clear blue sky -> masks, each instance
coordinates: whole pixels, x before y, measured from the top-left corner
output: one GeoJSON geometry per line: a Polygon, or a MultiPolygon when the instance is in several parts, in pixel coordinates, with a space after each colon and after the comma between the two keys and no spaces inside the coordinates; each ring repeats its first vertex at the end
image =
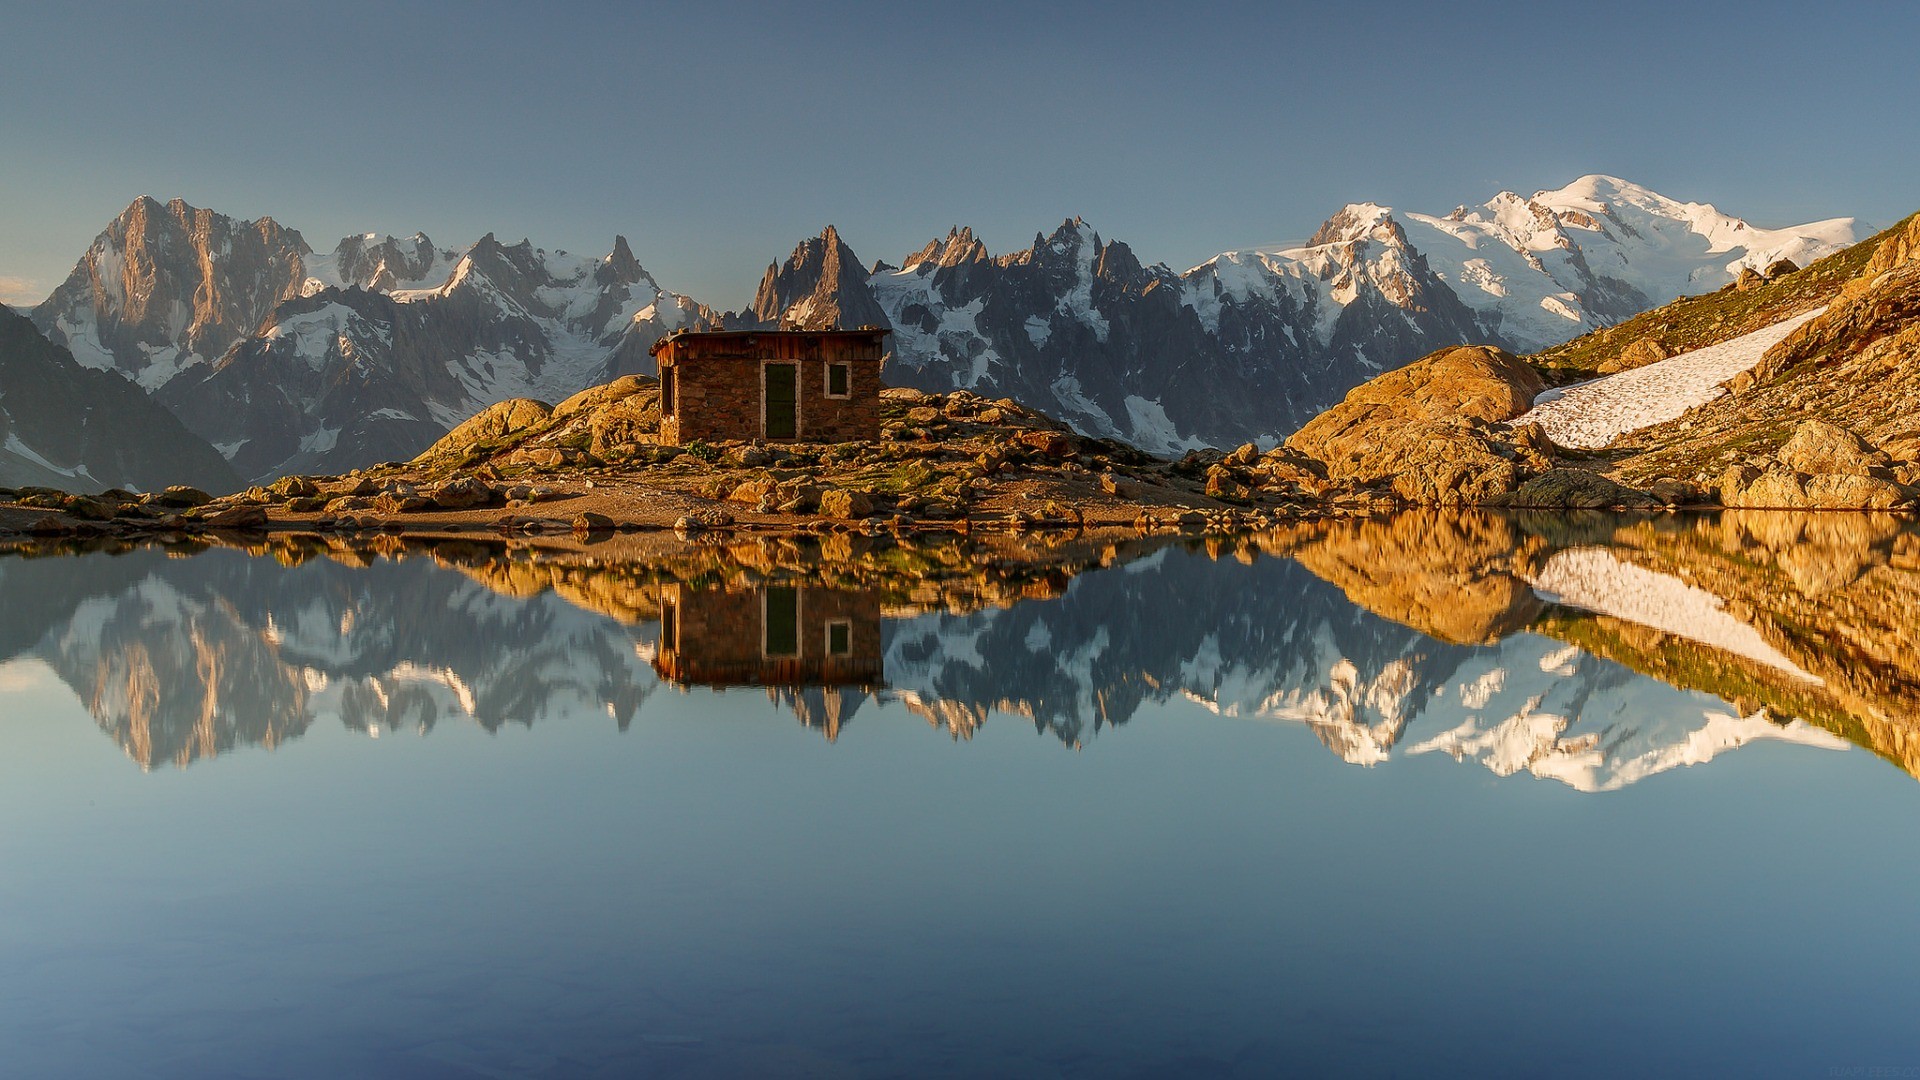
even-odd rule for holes
{"type": "Polygon", "coordinates": [[[1920,18],[1908,4],[1330,2],[1315,4],[945,3],[937,15],[904,3],[684,4],[0,3],[0,299],[33,300],[60,281],[98,229],[140,193],[283,221],[323,251],[349,231],[424,232],[452,242],[484,234],[598,254],[621,232],[663,284],[723,307],[743,304],[766,264],[831,221],[865,259],[898,259],[950,225],[971,225],[997,254],[1077,213],[1151,262],[1185,268],[1223,250],[1303,237],[1343,202],[1366,199],[1430,212],[1606,171],[1770,225],[1850,213],[1882,225],[1920,207],[1920,66],[1911,61],[1920,18]]]}

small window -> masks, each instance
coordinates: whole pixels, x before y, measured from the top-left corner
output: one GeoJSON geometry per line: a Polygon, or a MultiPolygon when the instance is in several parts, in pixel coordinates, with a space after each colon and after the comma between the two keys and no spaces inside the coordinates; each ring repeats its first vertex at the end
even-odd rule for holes
{"type": "Polygon", "coordinates": [[[826,397],[845,398],[850,397],[851,365],[847,363],[829,363],[826,367],[826,397]]]}
{"type": "Polygon", "coordinates": [[[768,587],[764,594],[764,654],[769,657],[793,657],[799,655],[799,602],[797,590],[789,587],[768,587]]]}
{"type": "Polygon", "coordinates": [[[846,620],[837,620],[826,623],[826,652],[828,656],[841,657],[851,655],[851,623],[846,620]]]}
{"type": "Polygon", "coordinates": [[[660,410],[662,416],[674,416],[676,395],[675,389],[677,370],[671,367],[667,367],[661,370],[660,410]]]}

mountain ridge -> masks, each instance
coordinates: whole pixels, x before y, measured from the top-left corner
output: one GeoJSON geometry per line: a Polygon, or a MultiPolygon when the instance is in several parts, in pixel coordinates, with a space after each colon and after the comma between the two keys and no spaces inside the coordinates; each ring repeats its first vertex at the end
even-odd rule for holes
{"type": "Polygon", "coordinates": [[[1825,249],[1858,226],[1849,218],[1772,231],[1597,174],[1528,199],[1505,191],[1482,206],[1435,217],[1353,202],[1328,219],[1304,248],[1224,253],[1184,272],[1150,263],[1073,217],[1023,250],[992,255],[970,229],[953,228],[901,262],[864,264],[832,225],[769,266],[750,304],[729,314],[659,286],[622,237],[598,260],[484,236],[470,245],[440,246],[425,236],[349,235],[328,254],[317,254],[296,229],[141,196],[97,237],[64,283],[31,311],[34,322],[85,366],[121,370],[253,478],[302,469],[338,471],[413,454],[466,417],[509,397],[558,400],[599,381],[653,369],[645,347],[674,328],[883,325],[895,331],[888,379],[934,392],[956,388],[1033,403],[1090,435],[1121,439],[1160,453],[1281,438],[1369,376],[1448,344],[1547,345],[1652,306],[1651,295],[1670,286],[1710,289],[1752,263],[1825,249]]]}

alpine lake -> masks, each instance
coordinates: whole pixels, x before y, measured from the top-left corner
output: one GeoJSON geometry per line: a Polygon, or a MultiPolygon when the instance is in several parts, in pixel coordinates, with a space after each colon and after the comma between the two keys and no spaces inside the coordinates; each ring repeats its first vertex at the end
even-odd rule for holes
{"type": "Polygon", "coordinates": [[[0,1072],[18,1076],[913,1077],[1920,1075],[1920,782],[1920,526],[1894,516],[1728,512],[1643,516],[1414,513],[1247,535],[707,538],[631,534],[595,544],[295,536],[224,544],[15,546],[0,556],[0,1072]]]}

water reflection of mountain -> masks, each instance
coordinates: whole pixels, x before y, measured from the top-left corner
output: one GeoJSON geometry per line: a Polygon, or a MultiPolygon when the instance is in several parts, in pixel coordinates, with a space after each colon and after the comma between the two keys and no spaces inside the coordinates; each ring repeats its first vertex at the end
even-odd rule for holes
{"type": "Polygon", "coordinates": [[[472,545],[397,561],[312,559],[293,567],[228,551],[175,560],[158,553],[0,561],[0,657],[28,651],[47,660],[136,761],[188,763],[238,745],[276,745],[330,716],[359,731],[424,730],[453,717],[488,727],[577,715],[628,721],[658,685],[757,685],[806,724],[836,739],[868,702],[892,699],[958,739],[1015,715],[1066,745],[1080,745],[1156,703],[1185,698],[1224,715],[1303,723],[1343,761],[1372,766],[1398,755],[1448,755],[1506,775],[1525,771],[1585,790],[1609,789],[1764,738],[1835,747],[1840,735],[1912,768],[1920,602],[1920,546],[1899,522],[1718,518],[1629,520],[1409,514],[1389,521],[1339,523],[1241,539],[1096,546],[1041,566],[961,547],[860,549],[767,541],[644,562],[534,560],[472,545]]]}
{"type": "Polygon", "coordinates": [[[655,684],[639,634],[549,594],[517,599],[423,561],[376,562],[362,569],[323,559],[292,568],[222,550],[182,560],[148,549],[110,558],[102,556],[0,562],[12,656],[26,650],[46,661],[75,691],[107,732],[143,767],[169,762],[182,765],[243,745],[273,746],[300,735],[321,718],[334,718],[359,731],[429,730],[446,718],[470,719],[488,729],[569,714],[594,714],[626,725],[655,684]]]}

